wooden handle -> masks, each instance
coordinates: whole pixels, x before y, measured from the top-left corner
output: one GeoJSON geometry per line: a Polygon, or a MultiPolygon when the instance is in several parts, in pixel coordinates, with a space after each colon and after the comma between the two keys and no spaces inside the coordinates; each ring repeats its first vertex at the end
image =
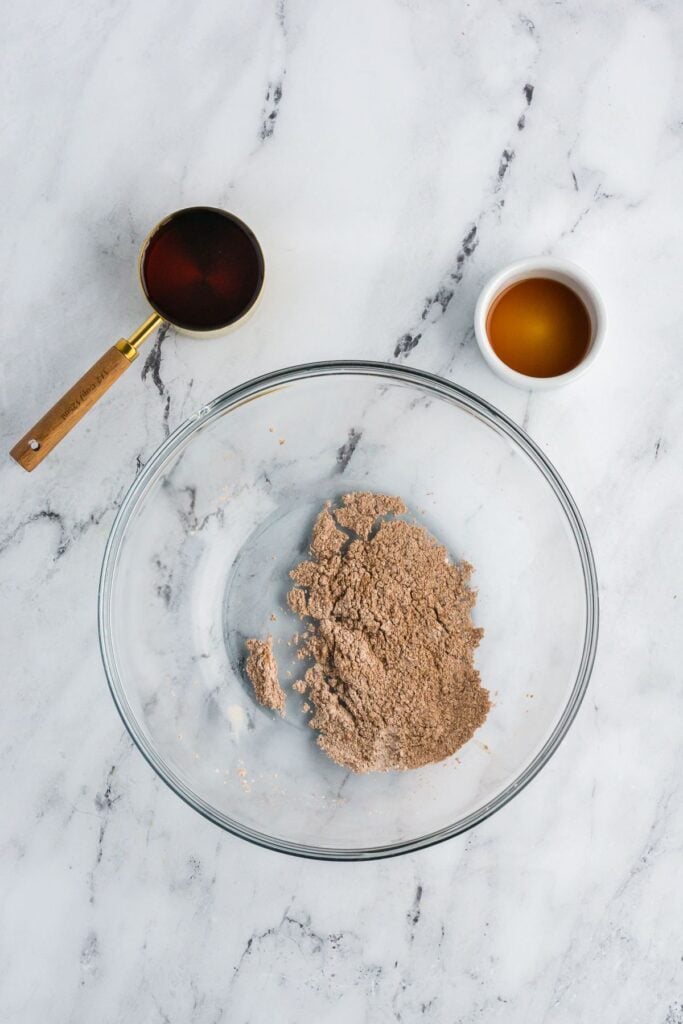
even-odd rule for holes
{"type": "Polygon", "coordinates": [[[80,379],[22,438],[11,450],[10,455],[27,471],[31,472],[65,436],[129,366],[131,361],[120,349],[113,345],[80,379]]]}

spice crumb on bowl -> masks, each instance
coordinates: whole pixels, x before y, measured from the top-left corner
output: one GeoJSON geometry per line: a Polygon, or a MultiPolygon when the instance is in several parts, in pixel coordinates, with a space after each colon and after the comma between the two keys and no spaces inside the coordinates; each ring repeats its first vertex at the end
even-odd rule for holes
{"type": "Polygon", "coordinates": [[[272,647],[272,637],[269,636],[266,640],[250,639],[245,642],[249,654],[246,661],[246,673],[254,688],[256,698],[262,706],[278,711],[284,718],[285,713],[286,695],[279,682],[277,666],[272,647]]]}
{"type": "MultiPolygon", "coordinates": [[[[446,550],[424,527],[397,517],[408,512],[401,498],[367,492],[346,494],[338,508],[327,502],[316,519],[310,543],[310,556],[290,573],[295,585],[288,594],[289,608],[307,623],[297,656],[313,661],[302,678],[291,688],[306,697],[305,710],[313,710],[308,725],[318,733],[317,744],[337,763],[355,772],[405,770],[445,760],[467,742],[484,722],[491,705],[488,691],[482,687],[473,657],[484,631],[474,626],[470,615],[477,596],[468,584],[474,568],[466,562],[453,563],[446,550]]],[[[247,644],[252,656],[262,656],[264,660],[246,667],[258,700],[264,691],[272,702],[274,680],[284,700],[270,643],[251,639],[247,644]]]]}

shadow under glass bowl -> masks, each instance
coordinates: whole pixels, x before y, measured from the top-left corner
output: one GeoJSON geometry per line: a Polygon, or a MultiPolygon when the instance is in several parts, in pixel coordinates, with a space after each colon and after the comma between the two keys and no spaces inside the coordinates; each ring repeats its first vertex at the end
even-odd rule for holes
{"type": "Polygon", "coordinates": [[[99,628],[102,657],[114,701],[136,745],[163,780],[192,807],[225,830],[274,850],[323,859],[355,860],[395,855],[425,847],[463,832],[502,807],[533,778],[557,748],[578,710],[594,662],[598,620],[597,576],[586,530],[568,490],[550,463],[521,429],[482,399],[438,377],[381,363],[332,362],[294,367],[253,380],[217,398],[169,436],[135,480],[116,517],[104,555],[99,594],[99,628]],[[292,683],[301,671],[289,641],[301,626],[286,606],[289,572],[305,554],[312,524],[324,501],[352,490],[371,490],[399,496],[454,557],[472,562],[478,597],[473,619],[486,630],[475,661],[494,704],[486,722],[470,742],[443,763],[412,771],[355,775],[334,764],[318,747],[292,683]],[[271,634],[288,698],[286,720],[256,705],[244,676],[244,639],[271,634]]]}

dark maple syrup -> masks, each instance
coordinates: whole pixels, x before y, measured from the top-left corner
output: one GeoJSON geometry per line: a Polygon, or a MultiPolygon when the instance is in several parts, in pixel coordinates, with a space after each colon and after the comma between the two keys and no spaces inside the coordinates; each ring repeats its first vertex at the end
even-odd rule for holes
{"type": "Polygon", "coordinates": [[[150,302],[159,314],[174,325],[190,331],[209,331],[227,327],[241,318],[255,302],[262,287],[264,272],[263,256],[257,240],[247,226],[225,211],[206,207],[195,207],[176,212],[158,227],[148,241],[142,257],[141,272],[143,287],[150,302]]]}
{"type": "Polygon", "coordinates": [[[580,364],[588,351],[592,333],[591,319],[585,304],[574,290],[561,282],[545,278],[530,278],[514,283],[502,291],[493,302],[487,315],[486,330],[492,347],[500,359],[514,370],[528,376],[544,378],[565,374],[580,364]]]}

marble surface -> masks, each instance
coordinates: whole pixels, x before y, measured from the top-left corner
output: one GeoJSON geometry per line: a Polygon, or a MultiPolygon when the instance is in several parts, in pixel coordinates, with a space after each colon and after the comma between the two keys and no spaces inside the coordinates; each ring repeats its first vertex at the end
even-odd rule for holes
{"type": "Polygon", "coordinates": [[[150,226],[170,209],[198,202],[231,208],[254,227],[266,251],[270,279],[255,318],[225,341],[156,340],[84,424],[30,477],[6,457],[0,462],[1,748],[2,787],[0,997],[4,1022],[342,1022],[631,1022],[681,1024],[683,1013],[679,879],[683,826],[681,813],[683,404],[681,400],[681,6],[674,0],[479,2],[396,0],[326,4],[280,0],[258,2],[38,4],[7,6],[2,37],[2,434],[4,452],[102,350],[147,315],[136,279],[136,249],[150,226]],[[582,510],[593,541],[601,586],[602,634],[588,697],[559,753],[528,789],[479,829],[431,850],[391,861],[344,865],[303,862],[252,847],[221,832],[188,809],[157,779],[127,738],[106,688],[95,631],[99,563],[116,508],[134,475],[169,431],[218,392],[259,373],[315,358],[371,357],[435,371],[480,393],[522,424],[560,469],[582,510]],[[486,276],[512,258],[540,253],[571,257],[596,276],[610,311],[609,343],[594,370],[570,389],[531,397],[493,378],[477,352],[471,326],[475,297],[486,276]]]}

